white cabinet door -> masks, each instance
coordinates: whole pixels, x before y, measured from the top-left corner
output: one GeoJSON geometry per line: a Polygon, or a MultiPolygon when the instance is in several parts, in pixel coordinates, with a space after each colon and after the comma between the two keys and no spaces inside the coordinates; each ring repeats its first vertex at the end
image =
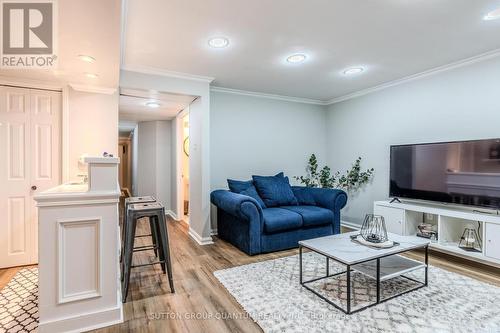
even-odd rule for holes
{"type": "Polygon", "coordinates": [[[403,209],[388,207],[375,204],[374,209],[374,214],[383,216],[387,227],[387,231],[395,234],[404,235],[404,219],[405,213],[403,209]]]}
{"type": "Polygon", "coordinates": [[[489,223],[485,223],[485,252],[486,256],[499,260],[500,260],[500,225],[493,224],[489,223]]]}
{"type": "Polygon", "coordinates": [[[38,238],[37,233],[37,211],[33,197],[36,192],[45,190],[60,183],[60,121],[61,97],[60,93],[19,88],[0,87],[0,239],[0,268],[37,263],[38,238]]]}

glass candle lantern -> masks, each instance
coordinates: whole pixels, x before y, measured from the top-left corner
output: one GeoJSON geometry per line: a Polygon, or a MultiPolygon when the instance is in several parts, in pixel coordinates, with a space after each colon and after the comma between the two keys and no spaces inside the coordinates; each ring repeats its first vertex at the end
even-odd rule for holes
{"type": "Polygon", "coordinates": [[[374,243],[382,243],[388,241],[387,230],[385,223],[384,217],[379,215],[367,214],[365,217],[360,233],[364,240],[374,243]]]}
{"type": "Polygon", "coordinates": [[[482,247],[481,240],[479,236],[478,232],[474,227],[473,225],[468,225],[465,229],[460,239],[459,246],[460,248],[465,250],[467,251],[478,252],[482,252],[482,247]]]}

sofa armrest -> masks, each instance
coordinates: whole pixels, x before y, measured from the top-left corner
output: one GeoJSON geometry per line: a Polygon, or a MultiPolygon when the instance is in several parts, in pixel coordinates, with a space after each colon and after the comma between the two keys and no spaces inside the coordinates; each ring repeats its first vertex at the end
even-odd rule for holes
{"type": "Polygon", "coordinates": [[[262,209],[255,199],[251,197],[239,194],[226,190],[216,190],[211,193],[211,203],[223,210],[227,213],[240,219],[242,219],[250,222],[255,220],[261,224],[262,219],[262,209]]]}
{"type": "Polygon", "coordinates": [[[333,211],[340,211],[346,205],[347,201],[347,194],[343,190],[335,189],[315,188],[298,186],[294,186],[292,189],[296,192],[302,192],[302,196],[305,194],[312,198],[316,205],[329,209],[333,211]]]}

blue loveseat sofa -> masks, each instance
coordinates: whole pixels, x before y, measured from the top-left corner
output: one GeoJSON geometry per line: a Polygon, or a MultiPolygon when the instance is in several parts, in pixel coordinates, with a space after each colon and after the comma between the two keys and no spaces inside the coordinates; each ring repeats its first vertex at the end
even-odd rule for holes
{"type": "Polygon", "coordinates": [[[249,255],[277,251],[297,247],[298,241],[308,239],[340,233],[340,210],[347,204],[347,194],[341,190],[290,186],[288,178],[281,173],[271,177],[253,176],[253,180],[247,181],[240,181],[228,180],[230,190],[216,190],[211,193],[211,201],[217,208],[217,225],[218,237],[232,244],[249,255]]]}

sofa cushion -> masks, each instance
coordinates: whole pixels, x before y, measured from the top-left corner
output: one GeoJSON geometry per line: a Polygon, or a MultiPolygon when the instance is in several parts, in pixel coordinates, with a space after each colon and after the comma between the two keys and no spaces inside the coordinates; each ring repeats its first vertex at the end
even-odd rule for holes
{"type": "Polygon", "coordinates": [[[246,190],[250,187],[253,186],[253,180],[243,181],[235,180],[231,179],[227,179],[228,186],[231,192],[237,193],[241,193],[242,191],[246,190]]]}
{"type": "Polygon", "coordinates": [[[251,186],[244,190],[239,193],[239,194],[249,196],[255,199],[262,209],[266,208],[266,206],[262,199],[259,195],[254,185],[251,185],[251,186]]]}
{"type": "Polygon", "coordinates": [[[334,216],[333,212],[328,209],[316,206],[284,206],[280,208],[282,208],[301,215],[303,222],[303,226],[306,227],[316,226],[328,224],[333,224],[334,216]]]}
{"type": "Polygon", "coordinates": [[[301,228],[303,224],[301,215],[297,213],[287,209],[277,208],[268,208],[263,210],[264,226],[265,232],[270,233],[280,232],[295,229],[301,228]]]}
{"type": "Polygon", "coordinates": [[[287,205],[297,205],[297,200],[295,197],[287,177],[280,176],[280,174],[274,176],[252,176],[255,186],[259,194],[267,207],[273,207],[287,205]]]}

